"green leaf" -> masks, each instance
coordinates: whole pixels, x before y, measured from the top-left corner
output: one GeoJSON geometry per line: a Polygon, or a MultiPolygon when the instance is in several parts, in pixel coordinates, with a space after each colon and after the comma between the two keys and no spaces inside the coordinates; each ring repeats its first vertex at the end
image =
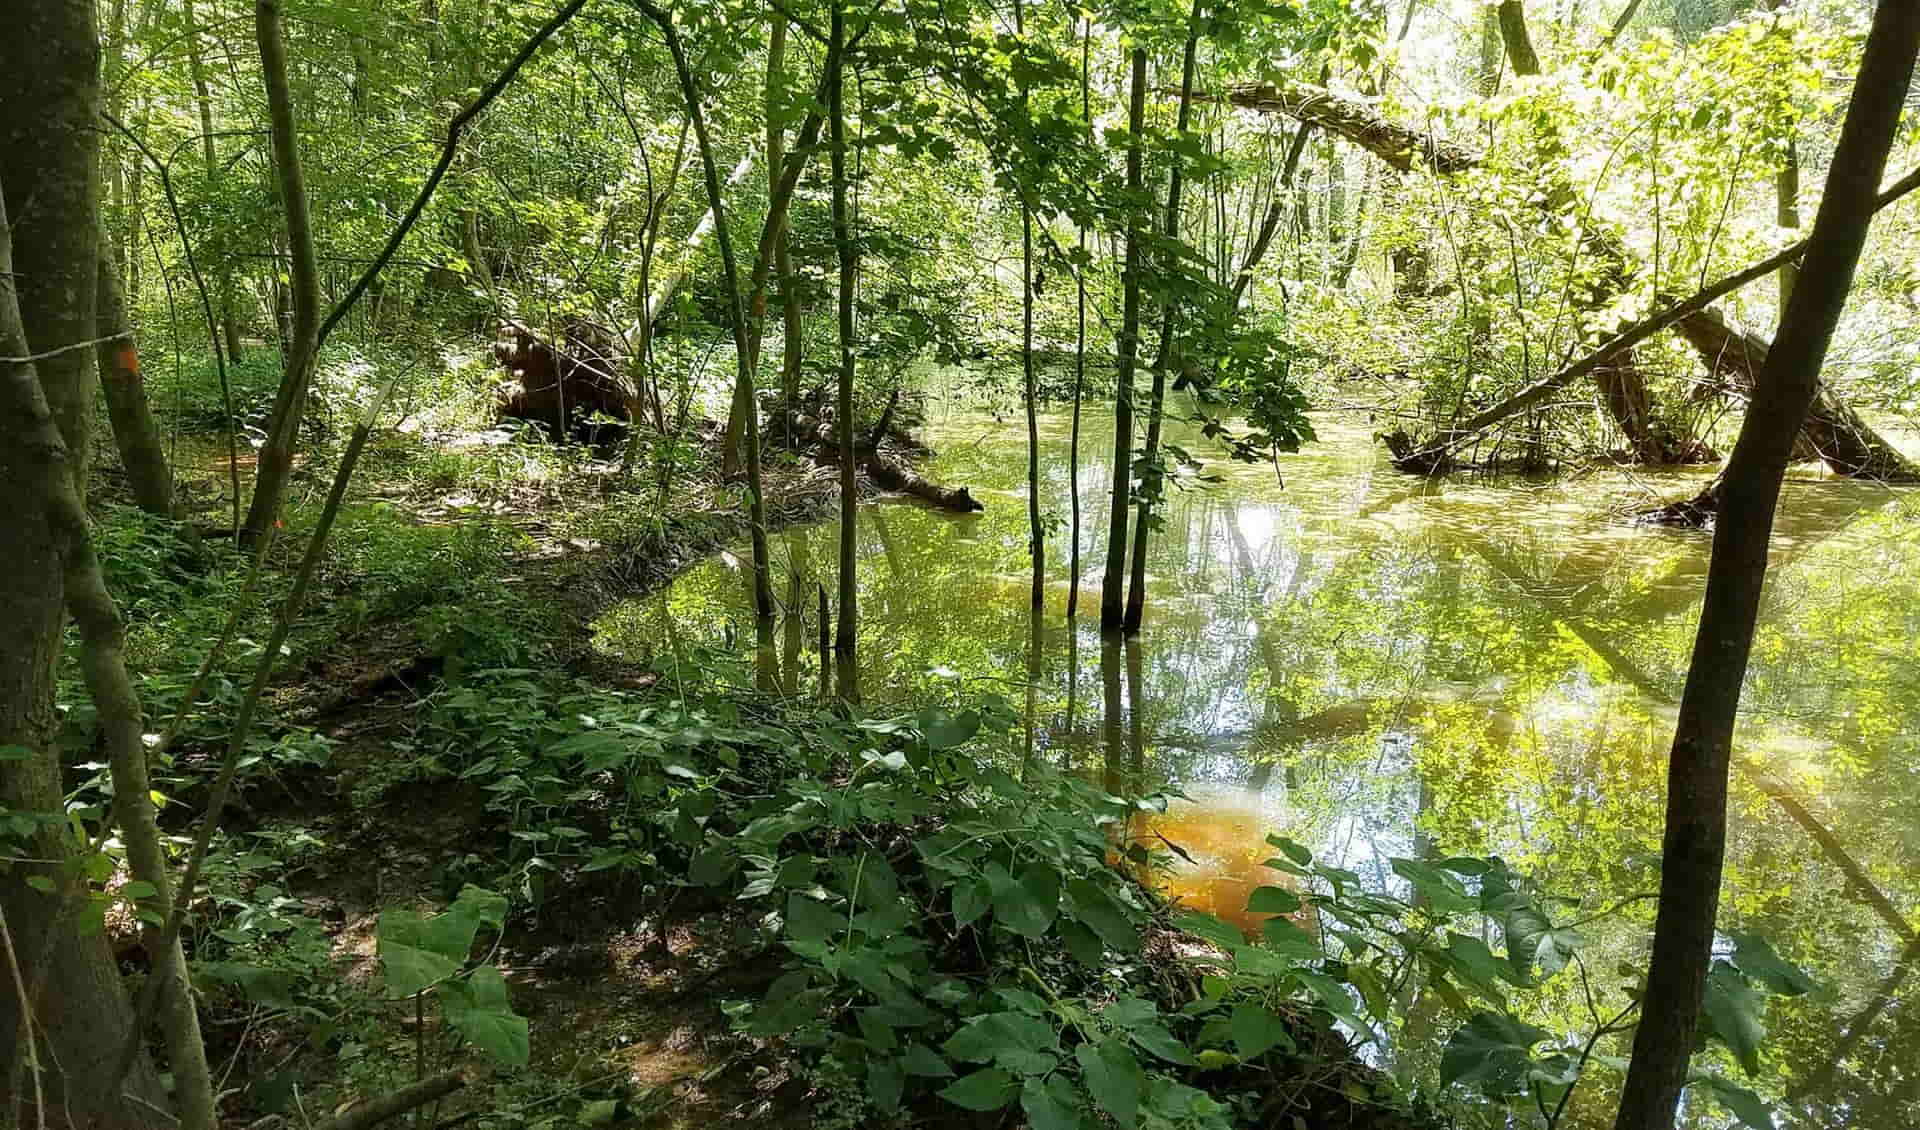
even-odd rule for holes
{"type": "Polygon", "coordinates": [[[1484,942],[1475,937],[1449,932],[1446,955],[1456,975],[1470,987],[1478,991],[1498,1008],[1505,1008],[1506,1000],[1498,982],[1505,980],[1525,987],[1528,983],[1526,979],[1517,980],[1510,963],[1493,954],[1484,942]]]}
{"type": "Polygon", "coordinates": [[[1037,1073],[1041,1057],[1050,1060],[1058,1050],[1058,1038],[1053,1028],[1040,1019],[1020,1013],[1008,1011],[982,1015],[972,1019],[942,1045],[942,1050],[953,1059],[965,1062],[994,1062],[1001,1066],[1027,1073],[1037,1073]]]}
{"type": "Polygon", "coordinates": [[[507,1066],[525,1066],[530,1060],[528,1021],[512,1011],[506,984],[498,969],[492,966],[478,967],[464,982],[446,982],[441,987],[442,1010],[449,1024],[471,1043],[507,1066]]]}
{"type": "Polygon", "coordinates": [[[1082,1044],[1075,1048],[1075,1058],[1081,1068],[1084,1081],[1095,1102],[1124,1130],[1133,1130],[1138,1120],[1138,1108],[1144,1085],[1144,1075],[1132,1052],[1116,1039],[1108,1038],[1097,1044],[1082,1044]]]}
{"type": "Polygon", "coordinates": [[[1417,896],[1425,899],[1432,910],[1441,914],[1456,914],[1469,912],[1478,908],[1478,900],[1469,894],[1454,875],[1422,861],[1406,858],[1393,858],[1390,862],[1395,873],[1408,880],[1417,896]]]}
{"type": "Polygon", "coordinates": [[[499,930],[504,928],[509,905],[508,897],[472,884],[465,884],[448,911],[471,916],[478,923],[499,930]]]}
{"type": "Polygon", "coordinates": [[[1735,950],[1732,960],[1732,965],[1749,978],[1775,993],[1788,996],[1803,995],[1817,986],[1804,971],[1780,957],[1765,939],[1757,935],[1745,933],[1734,933],[1735,950]]]}
{"type": "Polygon", "coordinates": [[[924,1045],[916,1043],[910,1043],[899,1058],[903,1070],[909,1075],[922,1077],[947,1078],[954,1076],[954,1071],[940,1055],[924,1045]]]}
{"type": "Polygon", "coordinates": [[[1106,950],[1100,939],[1089,929],[1076,920],[1063,918],[1056,923],[1055,932],[1072,956],[1082,964],[1095,969],[1104,967],[1106,950]]]}
{"type": "Polygon", "coordinates": [[[141,881],[131,881],[124,884],[117,892],[121,897],[130,900],[138,900],[154,897],[158,893],[157,889],[152,883],[141,881]]]}
{"type": "Polygon", "coordinates": [[[1274,917],[1263,923],[1262,932],[1268,949],[1279,957],[1297,960],[1317,960],[1323,955],[1321,944],[1310,934],[1296,923],[1284,917],[1274,917]]]}
{"type": "Polygon", "coordinates": [[[930,750],[937,751],[957,747],[971,739],[980,728],[982,719],[978,712],[970,709],[955,715],[936,708],[929,708],[918,715],[917,722],[925,737],[930,750]]]}
{"type": "Polygon", "coordinates": [[[1141,1024],[1131,1029],[1129,1033],[1134,1041],[1159,1058],[1180,1065],[1193,1066],[1198,1063],[1192,1052],[1163,1026],[1158,1024],[1141,1024]]]}
{"type": "Polygon", "coordinates": [[[1044,936],[1053,922],[1058,910],[1060,883],[1059,873],[1046,863],[1036,862],[1027,866],[1016,880],[996,864],[988,866],[987,875],[992,887],[996,920],[1014,933],[1032,940],[1044,936]]]}
{"type": "Polygon", "coordinates": [[[905,1081],[905,1073],[901,1064],[896,1060],[874,1057],[867,1060],[867,1094],[874,1106],[881,1111],[893,1111],[899,1107],[905,1081]]]}
{"type": "Polygon", "coordinates": [[[1021,1090],[1021,1107],[1031,1130],[1077,1130],[1080,1124],[1077,1096],[1070,1082],[1058,1075],[1046,1079],[1036,1076],[1025,1078],[1021,1090]]]}
{"type": "Polygon", "coordinates": [[[1771,1108],[1754,1092],[1718,1076],[1705,1076],[1695,1081],[1703,1087],[1718,1101],[1737,1117],[1742,1124],[1755,1130],[1773,1130],[1774,1125],[1771,1108]]]}
{"type": "Polygon", "coordinates": [[[1477,1084],[1484,1093],[1496,1097],[1520,1092],[1525,1087],[1532,1046],[1550,1035],[1545,1030],[1523,1023],[1501,1013],[1483,1011],[1476,1014],[1450,1037],[1442,1056],[1441,1079],[1443,1086],[1455,1083],[1477,1084]]]}
{"type": "Polygon", "coordinates": [[[455,974],[465,960],[464,946],[456,958],[443,951],[452,939],[436,932],[433,920],[414,911],[391,909],[380,913],[376,929],[377,949],[389,989],[396,996],[409,997],[455,974]]]}
{"type": "Polygon", "coordinates": [[[1249,897],[1246,909],[1250,912],[1283,915],[1291,914],[1299,910],[1303,904],[1299,896],[1294,892],[1283,887],[1271,886],[1262,886],[1255,889],[1249,897]]]}
{"type": "Polygon", "coordinates": [[[1107,946],[1122,953],[1138,952],[1140,943],[1137,929],[1120,902],[1111,894],[1092,881],[1084,878],[1076,878],[1066,883],[1066,890],[1073,903],[1073,915],[1093,930],[1107,946]]]}
{"type": "Polygon", "coordinates": [[[819,943],[828,942],[845,924],[846,918],[824,904],[796,890],[789,895],[785,916],[786,930],[797,941],[819,943]]]}
{"type": "Polygon", "coordinates": [[[1000,1068],[989,1067],[965,1076],[940,1091],[938,1095],[953,1104],[969,1110],[983,1112],[996,1110],[1006,1105],[1015,1093],[1013,1077],[1000,1068]]]}
{"type": "Polygon", "coordinates": [[[1373,1034],[1370,1027],[1354,1008],[1352,999],[1343,985],[1326,975],[1297,970],[1295,974],[1334,1016],[1346,1022],[1363,1038],[1371,1038],[1373,1034]]]}
{"type": "Polygon", "coordinates": [[[1312,863],[1313,854],[1309,849],[1289,838],[1271,834],[1265,838],[1268,844],[1278,849],[1296,864],[1303,867],[1312,863]]]}
{"type": "Polygon", "coordinates": [[[981,917],[991,906],[992,895],[991,888],[986,880],[982,878],[961,881],[954,886],[952,897],[957,926],[966,926],[981,917]]]}
{"type": "Polygon", "coordinates": [[[1246,1060],[1254,1059],[1277,1045],[1284,1045],[1291,1051],[1294,1042],[1284,1021],[1264,1007],[1249,1003],[1234,1005],[1229,1018],[1228,1032],[1239,1056],[1246,1060]]]}
{"type": "Polygon", "coordinates": [[[1709,1035],[1718,1039],[1730,1049],[1750,1077],[1759,1071],[1759,1046],[1765,1034],[1761,1019],[1766,999],[1761,992],[1750,987],[1736,969],[1724,962],[1716,962],[1707,979],[1703,1001],[1703,1017],[1707,1022],[1709,1035]]]}
{"type": "Polygon", "coordinates": [[[716,886],[726,881],[738,866],[740,860],[730,848],[714,843],[704,848],[693,857],[689,867],[688,880],[697,886],[716,886]]]}

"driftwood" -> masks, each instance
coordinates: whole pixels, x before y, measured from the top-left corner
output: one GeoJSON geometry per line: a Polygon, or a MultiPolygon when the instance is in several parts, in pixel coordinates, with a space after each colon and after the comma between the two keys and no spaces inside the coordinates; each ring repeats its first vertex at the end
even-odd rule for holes
{"type": "MultiPolygon", "coordinates": [[[[1711,339],[1713,326],[1726,321],[1709,308],[1712,301],[1797,259],[1805,248],[1804,240],[1705,290],[1685,302],[1619,331],[1597,351],[1452,429],[1449,434],[1410,448],[1403,469],[1431,475],[1447,454],[1475,434],[1545,399],[1551,392],[1582,376],[1598,376],[1604,364],[1656,333],[1676,324],[1710,368],[1725,366],[1727,353],[1711,339]]],[[[1404,172],[1413,169],[1416,161],[1442,176],[1477,168],[1483,156],[1474,149],[1393,123],[1370,106],[1320,89],[1281,81],[1237,86],[1206,98],[1265,113],[1285,114],[1343,137],[1404,172]]],[[[1838,473],[1896,481],[1920,481],[1920,471],[1824,386],[1813,405],[1803,439],[1838,473]]],[[[1583,244],[1592,253],[1624,269],[1630,260],[1620,242],[1594,226],[1583,233],[1583,244]]],[[[1878,209],[1920,187],[1920,169],[1891,184],[1875,200],[1878,209]]],[[[1744,343],[1763,356],[1768,343],[1754,334],[1744,343]]],[[[1633,415],[1614,417],[1632,435],[1633,415]]],[[[1615,407],[1602,379],[1603,400],[1615,407]]],[[[1748,386],[1755,367],[1743,365],[1748,386]]],[[[1648,441],[1634,436],[1637,447],[1648,441]]]]}
{"type": "MultiPolygon", "coordinates": [[[[887,491],[911,495],[945,509],[963,513],[983,511],[985,506],[973,497],[966,487],[946,488],[923,477],[893,453],[902,450],[920,453],[927,449],[893,423],[894,406],[891,402],[875,429],[855,435],[855,462],[874,484],[887,491]]],[[[839,466],[839,435],[836,423],[797,409],[786,416],[787,434],[803,442],[802,451],[823,466],[839,466]]]]}

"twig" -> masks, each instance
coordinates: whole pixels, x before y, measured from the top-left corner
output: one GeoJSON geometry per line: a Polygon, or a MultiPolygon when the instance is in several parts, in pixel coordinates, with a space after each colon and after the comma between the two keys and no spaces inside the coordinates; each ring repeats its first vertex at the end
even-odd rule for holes
{"type": "Polygon", "coordinates": [[[90,340],[72,343],[42,352],[19,356],[10,356],[0,357],[0,363],[5,363],[21,365],[34,363],[70,352],[91,348],[114,341],[133,338],[133,333],[129,330],[90,340]]]}
{"type": "Polygon", "coordinates": [[[415,1109],[468,1085],[473,1079],[469,1068],[458,1068],[441,1073],[355,1106],[344,1113],[320,1123],[314,1130],[364,1130],[386,1120],[415,1109]]]}
{"type": "Polygon", "coordinates": [[[33,1031],[33,1008],[21,972],[12,935],[5,916],[4,907],[0,905],[0,941],[4,941],[10,976],[20,1000],[21,1013],[20,1028],[26,1042],[27,1056],[27,1069],[31,1073],[37,1122],[40,1130],[46,1130],[45,1105],[36,1037],[33,1031]]]}

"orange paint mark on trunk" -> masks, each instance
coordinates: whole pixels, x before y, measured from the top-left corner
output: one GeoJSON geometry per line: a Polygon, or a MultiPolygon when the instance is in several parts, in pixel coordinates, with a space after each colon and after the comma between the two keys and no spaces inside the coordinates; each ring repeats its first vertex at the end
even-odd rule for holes
{"type": "Polygon", "coordinates": [[[140,365],[137,350],[131,345],[122,345],[115,355],[115,367],[128,376],[138,376],[140,372],[140,365]]]}

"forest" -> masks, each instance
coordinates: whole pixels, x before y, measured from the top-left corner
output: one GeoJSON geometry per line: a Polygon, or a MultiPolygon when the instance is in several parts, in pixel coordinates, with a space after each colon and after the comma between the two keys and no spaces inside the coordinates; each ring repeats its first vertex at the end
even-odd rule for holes
{"type": "Polygon", "coordinates": [[[1905,1130],[1920,1117],[1920,403],[1920,2],[1883,0],[8,0],[0,3],[0,1001],[0,1126],[107,1130],[981,1126],[1057,1130],[1905,1130]]]}

